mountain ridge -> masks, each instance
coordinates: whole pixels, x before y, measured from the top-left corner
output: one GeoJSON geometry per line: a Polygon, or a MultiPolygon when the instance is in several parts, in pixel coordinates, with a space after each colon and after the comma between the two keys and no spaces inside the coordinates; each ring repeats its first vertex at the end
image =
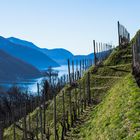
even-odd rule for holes
{"type": "Polygon", "coordinates": [[[1,65],[0,74],[0,81],[20,81],[30,79],[41,77],[41,72],[37,69],[31,65],[19,59],[9,55],[10,54],[5,53],[4,51],[0,50],[0,67],[1,65]]]}
{"type": "Polygon", "coordinates": [[[53,49],[41,48],[37,46],[33,43],[29,41],[24,40],[13,37],[8,37],[10,38],[6,38],[13,43],[26,46],[26,47],[30,47],[37,50],[42,52],[48,56],[53,60],[57,62],[60,65],[65,65],[67,64],[67,60],[69,59],[73,60],[88,59],[93,59],[93,55],[92,53],[87,55],[75,55],[71,52],[63,48],[55,48],[53,49]]]}
{"type": "Polygon", "coordinates": [[[55,61],[50,58],[45,54],[40,51],[37,50],[30,47],[23,46],[23,45],[16,44],[1,36],[0,37],[0,50],[2,50],[9,54],[30,64],[41,70],[42,69],[44,69],[50,66],[54,67],[58,67],[60,65],[55,62],[55,61]]]}

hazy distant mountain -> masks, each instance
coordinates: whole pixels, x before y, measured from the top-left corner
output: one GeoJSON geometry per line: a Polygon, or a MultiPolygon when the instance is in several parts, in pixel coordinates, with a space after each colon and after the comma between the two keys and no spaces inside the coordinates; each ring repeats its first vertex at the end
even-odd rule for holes
{"type": "MultiPolygon", "coordinates": [[[[56,67],[60,65],[58,64],[53,60],[47,56],[47,55],[42,52],[37,50],[38,49],[33,49],[33,45],[29,47],[28,47],[22,44],[23,45],[17,44],[20,42],[16,43],[13,43],[13,41],[10,41],[11,39],[8,40],[8,39],[1,37],[0,38],[0,50],[2,50],[9,54],[22,60],[28,63],[33,65],[34,66],[39,69],[43,69],[49,67],[49,66],[56,67]]],[[[24,43],[27,45],[25,41],[24,43]]]]}
{"type": "Polygon", "coordinates": [[[78,60],[89,59],[93,60],[93,53],[92,53],[88,55],[76,55],[71,58],[74,60],[78,60]]]}
{"type": "Polygon", "coordinates": [[[8,37],[10,38],[6,38],[13,43],[21,45],[30,47],[31,48],[37,49],[38,47],[34,44],[31,42],[20,39],[13,37],[8,37]]]}
{"type": "Polygon", "coordinates": [[[67,64],[67,60],[73,57],[74,55],[70,52],[66,50],[61,48],[51,49],[49,50],[44,48],[44,49],[41,50],[45,53],[51,58],[61,65],[67,64]]]}
{"type": "Polygon", "coordinates": [[[35,49],[44,53],[59,64],[62,65],[67,64],[67,59],[72,58],[73,56],[73,54],[67,50],[60,48],[53,49],[49,49],[43,48],[43,49],[38,47],[34,44],[31,42],[19,39],[14,37],[12,37],[8,38],[9,42],[10,40],[11,42],[16,44],[25,46],[31,48],[35,49]]]}
{"type": "Polygon", "coordinates": [[[27,47],[35,49],[44,53],[56,62],[61,65],[65,65],[67,64],[67,60],[69,59],[74,60],[91,59],[93,59],[93,53],[92,53],[88,55],[74,55],[69,51],[65,49],[60,48],[50,49],[43,48],[43,49],[38,47],[34,44],[31,42],[19,39],[14,37],[11,37],[7,39],[16,44],[23,45],[27,47]]]}
{"type": "Polygon", "coordinates": [[[36,78],[41,77],[41,73],[36,68],[31,65],[26,63],[21,60],[9,55],[10,54],[5,53],[4,51],[0,50],[0,81],[20,81],[28,79],[36,78]]]}

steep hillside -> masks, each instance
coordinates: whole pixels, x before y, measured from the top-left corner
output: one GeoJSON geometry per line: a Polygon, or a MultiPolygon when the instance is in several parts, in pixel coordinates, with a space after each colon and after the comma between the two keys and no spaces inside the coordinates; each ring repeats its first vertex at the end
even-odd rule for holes
{"type": "Polygon", "coordinates": [[[3,51],[0,50],[0,81],[18,81],[28,79],[40,77],[41,75],[40,70],[39,72],[36,68],[29,64],[24,62],[24,61],[21,60],[16,58],[9,55],[3,51]]]}
{"type": "Polygon", "coordinates": [[[139,140],[140,138],[140,129],[139,119],[140,111],[139,107],[140,103],[140,90],[136,84],[134,79],[131,74],[127,74],[129,75],[123,77],[122,79],[118,80],[118,82],[111,87],[106,96],[101,103],[94,108],[90,114],[89,117],[88,121],[83,124],[85,125],[80,126],[80,132],[78,135],[80,139],[91,140],[119,140],[123,139],[132,140],[139,140]]]}
{"type": "Polygon", "coordinates": [[[0,50],[2,50],[9,54],[22,60],[34,66],[39,69],[43,69],[48,67],[50,66],[55,67],[59,66],[58,64],[46,55],[43,53],[35,49],[21,45],[18,45],[11,42],[5,38],[1,37],[0,38],[0,50]]]}
{"type": "Polygon", "coordinates": [[[95,100],[100,102],[94,107],[92,107],[87,110],[87,116],[81,116],[80,120],[84,123],[78,125],[72,131],[66,139],[71,139],[71,136],[75,140],[79,139],[84,140],[123,140],[121,139],[130,140],[140,140],[140,122],[139,118],[140,114],[140,90],[134,78],[131,73],[131,64],[132,58],[130,45],[128,47],[123,49],[121,48],[116,48],[107,60],[105,61],[103,66],[98,68],[96,73],[93,68],[90,70],[92,74],[91,81],[92,81],[91,86],[93,96],[95,100]]]}

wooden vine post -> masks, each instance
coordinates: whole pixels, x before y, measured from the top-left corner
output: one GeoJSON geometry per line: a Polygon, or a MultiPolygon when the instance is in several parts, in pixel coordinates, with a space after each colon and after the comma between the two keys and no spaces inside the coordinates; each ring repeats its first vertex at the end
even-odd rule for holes
{"type": "Polygon", "coordinates": [[[97,61],[96,52],[96,47],[95,40],[93,40],[93,44],[94,54],[94,64],[95,66],[97,61]]]}
{"type": "Polygon", "coordinates": [[[86,108],[86,82],[85,84],[86,80],[83,80],[83,84],[84,86],[85,85],[84,87],[83,85],[83,93],[84,93],[83,96],[84,109],[85,111],[86,108]]]}
{"type": "Polygon", "coordinates": [[[39,114],[37,109],[36,118],[36,139],[39,140],[38,135],[39,131],[38,133],[39,127],[39,119],[38,114],[39,114]]]}
{"type": "Polygon", "coordinates": [[[74,107],[74,111],[75,117],[74,115],[76,121],[77,119],[77,91],[75,87],[74,91],[75,97],[74,107]]]}
{"type": "Polygon", "coordinates": [[[121,42],[120,31],[120,25],[119,21],[117,22],[118,26],[118,44],[120,47],[121,42]]]}
{"type": "Polygon", "coordinates": [[[74,66],[74,61],[72,61],[72,75],[73,83],[75,81],[75,77],[74,66]]]}
{"type": "MultiPolygon", "coordinates": [[[[13,124],[13,140],[16,140],[16,130],[15,130],[15,106],[14,106],[14,103],[11,104],[11,120],[13,124]]],[[[3,124],[2,121],[0,122],[1,124],[0,125],[1,128],[0,128],[2,132],[3,131],[3,124]]],[[[23,133],[24,133],[24,132],[23,133]]],[[[0,134],[1,135],[1,134],[0,134]]],[[[3,134],[2,135],[3,135],[3,134]]],[[[1,136],[2,137],[2,136],[1,136]]],[[[1,140],[1,139],[0,140],[1,140]]]]}
{"type": "Polygon", "coordinates": [[[86,59],[84,59],[84,66],[85,66],[84,70],[85,72],[87,67],[86,64],[86,59]]]}
{"type": "Polygon", "coordinates": [[[90,73],[88,71],[87,76],[87,88],[88,100],[88,105],[92,104],[91,103],[91,97],[90,84],[90,73]]]}
{"type": "Polygon", "coordinates": [[[26,119],[27,111],[27,102],[26,104],[27,100],[27,98],[24,103],[25,111],[24,111],[23,124],[24,127],[23,132],[24,135],[23,136],[25,140],[27,139],[27,123],[26,119]]]}
{"type": "Polygon", "coordinates": [[[81,63],[81,59],[80,62],[80,75],[79,73],[81,79],[82,76],[82,70],[81,63]]]}
{"type": "Polygon", "coordinates": [[[39,112],[40,120],[40,124],[41,136],[41,140],[43,140],[43,130],[42,117],[42,113],[41,102],[40,91],[39,87],[39,83],[37,83],[37,88],[38,94],[38,98],[39,102],[38,100],[39,104],[39,112]]]}
{"type": "Polygon", "coordinates": [[[57,131],[56,122],[57,124],[56,119],[56,97],[55,93],[53,93],[54,97],[53,96],[54,102],[54,111],[53,115],[54,123],[54,140],[57,140],[57,131]]]}
{"type": "Polygon", "coordinates": [[[67,130],[70,131],[69,118],[69,111],[67,109],[66,114],[66,118],[67,130]]]}
{"type": "Polygon", "coordinates": [[[103,52],[102,54],[103,50],[103,44],[101,42],[101,61],[103,61],[103,52]]]}
{"type": "Polygon", "coordinates": [[[61,140],[64,140],[64,136],[66,135],[66,126],[65,119],[66,121],[65,110],[65,100],[64,93],[66,92],[62,91],[62,101],[63,111],[62,122],[61,123],[62,127],[62,131],[61,140]]]}
{"type": "Polygon", "coordinates": [[[85,65],[84,60],[83,58],[83,65],[82,76],[84,74],[84,70],[85,68],[84,63],[85,65]]]}
{"type": "Polygon", "coordinates": [[[72,106],[71,95],[71,91],[69,91],[69,109],[71,122],[71,126],[73,126],[73,119],[72,110],[72,106]]]}
{"type": "Polygon", "coordinates": [[[3,125],[3,121],[0,121],[0,140],[3,140],[3,132],[4,134],[3,125]]]}
{"type": "Polygon", "coordinates": [[[63,95],[62,97],[63,109],[63,118],[64,128],[65,126],[65,118],[66,120],[65,115],[65,94],[64,96],[65,92],[66,91],[62,91],[63,95]]]}
{"type": "MultiPolygon", "coordinates": [[[[73,119],[72,112],[72,108],[71,95],[71,90],[68,91],[69,101],[69,108],[70,118],[71,126],[73,126],[73,119]]],[[[72,84],[71,78],[70,67],[70,62],[68,58],[68,71],[69,83],[70,87],[72,84]]]]}
{"type": "Polygon", "coordinates": [[[44,121],[43,132],[45,135],[46,131],[46,113],[45,100],[46,102],[45,94],[46,88],[44,92],[43,90],[43,120],[44,118],[43,123],[44,121]]]}
{"type": "MultiPolygon", "coordinates": [[[[28,118],[28,129],[30,133],[31,131],[31,117],[29,113],[28,118]]],[[[32,111],[32,100],[31,98],[29,102],[30,106],[30,111],[32,111]]]]}
{"type": "Polygon", "coordinates": [[[98,43],[96,41],[96,64],[97,64],[99,56],[98,43]]]}
{"type": "Polygon", "coordinates": [[[80,96],[79,94],[80,100],[80,112],[82,115],[83,109],[82,96],[81,93],[82,95],[81,87],[81,83],[79,83],[79,89],[80,91],[79,92],[80,96]]]}
{"type": "Polygon", "coordinates": [[[68,70],[69,82],[71,86],[71,80],[70,67],[70,62],[68,58],[68,70]]]}

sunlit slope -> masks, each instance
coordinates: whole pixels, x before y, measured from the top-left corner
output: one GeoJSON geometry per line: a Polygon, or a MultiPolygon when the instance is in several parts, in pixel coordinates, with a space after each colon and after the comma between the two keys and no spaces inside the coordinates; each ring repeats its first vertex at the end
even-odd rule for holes
{"type": "Polygon", "coordinates": [[[131,74],[128,74],[128,75],[121,79],[115,84],[111,88],[108,92],[107,95],[101,103],[94,108],[90,115],[90,117],[89,121],[84,124],[80,131],[80,136],[82,139],[97,140],[95,139],[107,140],[111,140],[128,139],[132,140],[133,139],[140,139],[140,90],[137,86],[137,85],[131,74]]]}
{"type": "MultiPolygon", "coordinates": [[[[123,139],[128,140],[139,140],[140,138],[140,90],[132,74],[131,73],[131,64],[132,58],[130,45],[126,48],[116,48],[110,56],[104,63],[104,66],[98,69],[96,73],[92,73],[92,87],[96,86],[98,89],[97,88],[93,91],[93,95],[95,95],[96,100],[98,100],[102,97],[102,93],[104,95],[101,102],[94,108],[91,109],[90,114],[87,119],[89,121],[85,121],[83,124],[76,127],[71,134],[74,138],[74,139],[91,140],[119,140],[123,139]],[[103,88],[104,86],[104,90],[99,88],[103,88]],[[114,78],[116,80],[111,80],[114,78]]],[[[92,69],[91,72],[93,71],[92,69]]]]}

